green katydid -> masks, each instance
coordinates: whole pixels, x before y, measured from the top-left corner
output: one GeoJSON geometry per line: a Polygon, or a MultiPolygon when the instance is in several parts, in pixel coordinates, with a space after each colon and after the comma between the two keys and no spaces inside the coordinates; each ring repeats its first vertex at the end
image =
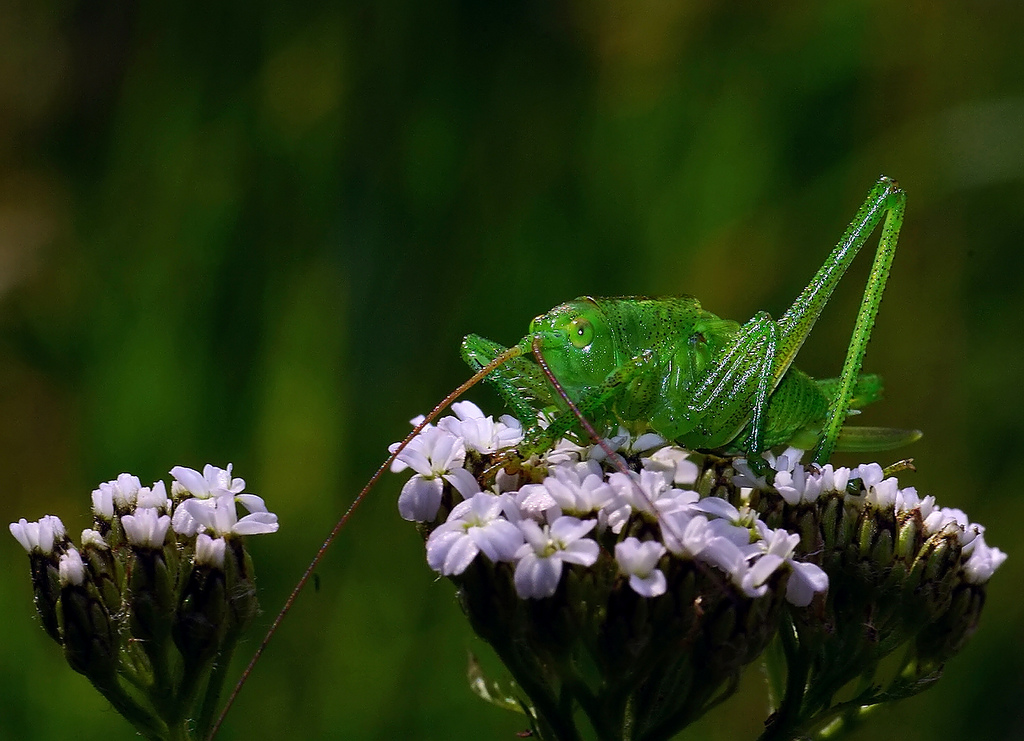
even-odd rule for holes
{"type": "Polygon", "coordinates": [[[525,449],[542,450],[562,437],[599,438],[623,425],[634,435],[649,429],[689,449],[744,454],[756,466],[762,452],[783,444],[814,448],[813,461],[823,465],[835,450],[863,451],[884,450],[904,445],[920,437],[919,431],[844,425],[850,412],[881,397],[880,378],[859,373],[894,255],[905,206],[905,194],[894,180],[883,176],[873,187],[837,246],[784,315],[777,321],[761,311],[744,324],[720,318],[702,308],[696,298],[580,298],[557,307],[533,320],[528,335],[509,349],[474,334],[464,338],[462,356],[477,372],[440,402],[393,451],[360,492],[321,547],[282,608],[233,691],[211,733],[211,740],[262,651],[349,517],[404,448],[449,405],[480,380],[490,381],[526,427],[525,449]],[[847,268],[880,223],[881,234],[840,377],[817,381],[791,365],[847,268]]]}
{"type": "MultiPolygon", "coordinates": [[[[876,375],[858,375],[893,257],[906,197],[895,181],[884,177],[874,186],[843,238],[791,307],[777,322],[761,311],[743,325],[714,316],[691,297],[659,299],[583,297],[559,306],[532,321],[529,334],[515,346],[514,357],[487,375],[519,418],[529,423],[545,410],[552,418],[548,428],[532,427],[528,436],[539,449],[567,434],[585,435],[575,411],[567,407],[567,398],[600,434],[622,425],[635,434],[650,429],[688,449],[745,453],[752,460],[771,447],[785,444],[814,449],[813,461],[823,465],[835,450],[872,451],[902,446],[920,437],[920,432],[887,428],[843,426],[849,412],[881,397],[881,381],[876,375]],[[840,378],[816,381],[791,364],[834,290],[861,247],[884,217],[882,233],[840,378]]],[[[463,358],[479,371],[507,349],[476,335],[467,336],[462,346],[463,358]]]]}

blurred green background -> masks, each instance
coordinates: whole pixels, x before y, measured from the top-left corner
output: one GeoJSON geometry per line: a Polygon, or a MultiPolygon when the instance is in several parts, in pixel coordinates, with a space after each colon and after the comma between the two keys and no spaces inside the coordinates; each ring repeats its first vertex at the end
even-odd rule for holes
{"type": "MultiPolygon", "coordinates": [[[[247,655],[331,525],[407,424],[467,376],[457,345],[469,331],[511,344],[535,315],[575,295],[694,294],[720,315],[744,320],[761,308],[779,317],[823,259],[880,173],[897,177],[909,193],[907,219],[865,368],[886,376],[888,400],[865,414],[865,423],[921,427],[927,436],[911,450],[920,471],[904,480],[988,525],[988,541],[1011,555],[993,582],[981,630],[934,690],[881,712],[855,739],[1024,738],[1020,584],[1024,561],[1012,523],[1024,514],[1021,489],[1024,344],[1021,239],[1024,228],[1024,9],[1012,2],[644,3],[206,3],[8,2],[0,6],[0,445],[3,522],[56,512],[74,533],[88,524],[89,491],[125,470],[151,482],[176,464],[228,463],[281,516],[281,532],[252,540],[265,613],[238,657],[247,655]]],[[[242,694],[221,739],[511,739],[523,722],[472,697],[464,682],[467,650],[477,650],[446,582],[434,581],[415,530],[396,516],[399,477],[391,477],[369,499],[319,570],[320,588],[305,593],[242,694]]],[[[0,540],[0,737],[15,739],[127,739],[132,731],[64,661],[34,619],[25,553],[7,536],[0,540]]],[[[865,257],[841,288],[797,362],[815,376],[838,373],[868,261],[865,257]]],[[[753,669],[737,698],[702,720],[689,739],[754,739],[765,714],[761,679],[753,669]]],[[[495,397],[481,388],[471,396],[497,413],[495,397]]]]}

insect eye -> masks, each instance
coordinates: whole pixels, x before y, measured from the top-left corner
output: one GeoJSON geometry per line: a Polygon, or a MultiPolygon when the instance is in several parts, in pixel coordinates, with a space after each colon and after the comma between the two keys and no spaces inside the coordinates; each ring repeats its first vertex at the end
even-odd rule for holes
{"type": "Polygon", "coordinates": [[[590,321],[583,317],[576,317],[569,323],[569,338],[572,344],[577,348],[581,349],[591,344],[593,337],[593,327],[590,321]]]}

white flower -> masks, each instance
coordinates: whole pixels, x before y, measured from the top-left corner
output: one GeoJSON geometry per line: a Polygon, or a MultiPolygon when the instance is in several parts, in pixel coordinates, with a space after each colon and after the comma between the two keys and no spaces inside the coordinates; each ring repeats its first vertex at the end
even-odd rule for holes
{"type": "Polygon", "coordinates": [[[524,540],[522,532],[516,525],[501,517],[503,502],[501,497],[486,493],[479,493],[453,507],[447,521],[432,532],[426,543],[427,561],[432,569],[446,576],[461,574],[481,551],[493,562],[512,560],[524,540]]]}
{"type": "Polygon", "coordinates": [[[969,556],[964,566],[964,577],[967,582],[974,584],[982,584],[988,581],[994,572],[1007,559],[1007,554],[999,549],[986,545],[983,535],[978,534],[964,550],[969,556]]]}
{"type": "Polygon", "coordinates": [[[915,487],[907,487],[898,491],[895,498],[895,509],[897,513],[909,512],[916,509],[920,513],[922,520],[927,518],[935,509],[935,497],[930,495],[922,498],[918,495],[915,487]]]}
{"type": "Polygon", "coordinates": [[[161,548],[172,519],[167,514],[162,515],[154,508],[139,508],[132,514],[122,516],[121,521],[129,544],[140,547],[161,548]]]}
{"type": "Polygon", "coordinates": [[[585,456],[589,449],[581,446],[563,437],[551,449],[543,453],[542,460],[546,465],[553,466],[578,462],[585,456]]]}
{"type": "MultiPolygon", "coordinates": [[[[770,451],[765,451],[761,456],[776,473],[784,472],[791,473],[799,463],[805,451],[790,446],[781,454],[777,456],[770,451]]],[[[746,459],[739,458],[734,461],[733,467],[735,472],[731,480],[737,487],[747,487],[764,490],[768,487],[765,477],[756,475],[749,463],[746,459]]]]}
{"type": "Polygon", "coordinates": [[[884,474],[882,467],[877,463],[871,463],[860,465],[851,471],[850,479],[860,479],[863,487],[866,490],[882,481],[884,474]]]}
{"type": "Polygon", "coordinates": [[[633,455],[645,452],[652,449],[665,446],[667,442],[663,437],[653,432],[643,433],[634,438],[626,428],[620,425],[613,436],[603,440],[604,445],[593,445],[589,452],[589,457],[593,460],[601,461],[608,457],[605,447],[615,452],[621,451],[627,455],[633,455]]]}
{"type": "Polygon", "coordinates": [[[201,533],[197,536],[196,543],[196,547],[194,560],[197,565],[206,565],[218,569],[223,569],[226,545],[226,541],[222,538],[213,538],[205,533],[201,533]]]}
{"type": "Polygon", "coordinates": [[[888,509],[895,506],[897,495],[899,491],[897,478],[890,477],[869,486],[865,496],[866,503],[873,504],[881,509],[888,509]]]}
{"type": "Polygon", "coordinates": [[[714,535],[727,538],[741,547],[751,542],[751,530],[757,530],[759,525],[765,525],[758,517],[757,513],[749,507],[744,505],[741,509],[737,509],[724,499],[717,496],[706,496],[693,505],[693,509],[715,518],[709,524],[709,529],[714,535]]]}
{"type": "MultiPolygon", "coordinates": [[[[400,515],[408,521],[427,522],[433,520],[437,515],[441,500],[444,480],[450,482],[464,498],[469,498],[479,490],[478,484],[471,473],[463,468],[466,452],[463,440],[440,428],[430,427],[425,429],[404,448],[392,465],[392,471],[400,471],[410,466],[416,473],[403,487],[398,502],[400,515]]],[[[393,453],[400,444],[396,443],[388,448],[393,453]]]]}
{"type": "Polygon", "coordinates": [[[541,484],[563,512],[579,515],[596,511],[610,503],[615,496],[615,491],[604,479],[599,465],[594,462],[586,462],[573,465],[558,466],[551,469],[550,474],[541,484]]]}
{"type": "Polygon", "coordinates": [[[245,487],[245,481],[240,478],[232,478],[232,464],[229,463],[225,470],[208,464],[205,465],[201,474],[196,470],[182,466],[176,466],[169,471],[175,480],[172,484],[172,492],[178,499],[186,492],[197,499],[206,499],[215,496],[221,491],[225,491],[235,494],[241,494],[245,487]]]}
{"type": "Polygon", "coordinates": [[[690,452],[676,446],[664,446],[656,450],[648,457],[642,458],[641,462],[644,468],[662,472],[666,477],[669,483],[689,487],[695,484],[699,473],[699,468],[695,462],[690,459],[690,452]]]}
{"type": "Polygon", "coordinates": [[[653,515],[660,511],[673,511],[679,508],[680,504],[688,504],[700,497],[697,493],[672,488],[670,484],[660,472],[644,469],[638,473],[632,472],[628,475],[618,471],[611,473],[608,479],[620,502],[630,505],[634,509],[653,515]]]}
{"type": "Polygon", "coordinates": [[[9,525],[10,532],[30,555],[35,549],[45,555],[52,554],[56,545],[65,539],[66,533],[62,522],[56,516],[48,515],[35,522],[29,522],[23,518],[16,522],[9,525]]]}
{"type": "Polygon", "coordinates": [[[110,548],[100,532],[87,528],[83,530],[81,538],[83,549],[91,547],[103,550],[110,548]]]}
{"type": "Polygon", "coordinates": [[[138,492],[142,488],[140,480],[136,476],[126,473],[122,473],[115,479],[101,484],[93,493],[94,512],[101,518],[109,520],[113,515],[113,510],[124,512],[130,512],[136,505],[138,492]],[[107,511],[112,513],[106,516],[107,511]]]}
{"type": "Polygon", "coordinates": [[[941,507],[934,510],[925,518],[923,524],[925,532],[930,535],[946,531],[955,533],[963,546],[963,536],[971,524],[966,514],[961,509],[941,507]]]}
{"type": "Polygon", "coordinates": [[[733,474],[731,478],[731,483],[737,487],[742,487],[763,490],[767,489],[768,485],[765,477],[757,475],[746,459],[742,458],[738,458],[733,461],[733,474]]]}
{"type": "Polygon", "coordinates": [[[507,495],[510,500],[512,506],[507,508],[506,516],[512,521],[517,522],[525,516],[540,523],[552,522],[562,514],[560,507],[544,483],[523,485],[517,492],[511,492],[507,495]]]}
{"type": "Polygon", "coordinates": [[[827,574],[815,564],[799,561],[794,558],[795,550],[800,541],[800,535],[780,529],[766,532],[767,538],[757,543],[765,554],[780,558],[792,570],[787,583],[786,599],[792,604],[798,607],[805,607],[810,604],[815,593],[824,592],[828,587],[829,582],[827,574]]]}
{"type": "Polygon", "coordinates": [[[684,558],[696,558],[704,551],[715,537],[710,527],[708,518],[702,515],[692,516],[685,512],[676,512],[663,515],[660,524],[663,540],[668,549],[675,555],[684,558]]]}
{"type": "Polygon", "coordinates": [[[844,492],[851,476],[851,469],[844,467],[834,468],[832,464],[826,464],[818,470],[816,476],[819,482],[821,492],[844,492]]]}
{"type": "Polygon", "coordinates": [[[517,594],[524,599],[549,597],[555,593],[560,579],[564,561],[590,567],[597,559],[600,549],[596,541],[585,537],[596,524],[595,520],[582,521],[571,516],[561,516],[551,525],[542,527],[532,520],[524,519],[519,524],[526,541],[514,555],[518,561],[514,575],[514,581],[517,594]]]}
{"type": "MultiPolygon", "coordinates": [[[[768,590],[767,580],[786,560],[777,552],[791,546],[788,541],[777,544],[773,542],[767,544],[757,543],[742,546],[725,537],[713,537],[700,554],[700,558],[728,574],[732,583],[748,597],[755,598],[763,596],[768,590]]],[[[781,537],[788,535],[784,530],[780,530],[781,537]]],[[[798,542],[800,536],[795,536],[798,542]]]]}
{"type": "Polygon", "coordinates": [[[615,546],[615,558],[622,572],[629,575],[629,584],[634,591],[645,597],[656,597],[665,593],[667,586],[666,578],[662,571],[656,568],[658,562],[666,551],[665,547],[656,541],[641,542],[636,537],[630,537],[615,546]]]}
{"type": "Polygon", "coordinates": [[[734,585],[738,587],[747,597],[756,598],[762,596],[768,591],[765,582],[784,561],[777,556],[761,556],[752,568],[748,562],[750,555],[749,549],[741,547],[727,538],[714,536],[701,553],[701,560],[705,561],[726,573],[734,585]]]}
{"type": "MultiPolygon", "coordinates": [[[[174,508],[172,518],[172,528],[176,534],[189,538],[196,536],[201,528],[201,523],[193,517],[189,510],[185,505],[193,499],[188,499],[182,501],[174,508]]],[[[201,501],[211,501],[209,500],[198,500],[201,501]]]]}
{"type": "MultiPolygon", "coordinates": [[[[788,470],[777,472],[773,484],[786,503],[792,505],[796,505],[802,502],[814,502],[820,495],[823,489],[824,476],[809,471],[802,465],[797,465],[790,471],[788,470]]],[[[835,475],[831,472],[833,481],[835,475]]]]}
{"type": "Polygon", "coordinates": [[[79,551],[73,548],[69,548],[60,558],[58,567],[59,575],[59,579],[62,586],[76,585],[80,585],[84,582],[85,574],[85,567],[79,551]]]}
{"type": "Polygon", "coordinates": [[[92,492],[93,512],[98,519],[108,522],[112,521],[114,517],[114,512],[113,491],[111,486],[101,484],[100,487],[92,492]]]}
{"type": "Polygon", "coordinates": [[[521,422],[510,415],[503,415],[497,423],[491,416],[484,416],[483,412],[474,403],[464,400],[452,404],[451,409],[456,416],[447,416],[438,421],[438,427],[463,440],[466,448],[482,453],[492,453],[502,449],[514,446],[523,440],[523,431],[521,422]]]}
{"type": "Polygon", "coordinates": [[[276,514],[264,511],[253,512],[239,519],[237,513],[235,497],[226,492],[211,499],[188,499],[178,507],[185,508],[188,514],[203,528],[219,537],[230,535],[250,535],[272,533],[277,531],[279,527],[276,514]]]}
{"type": "Polygon", "coordinates": [[[784,452],[777,456],[768,451],[764,455],[770,466],[777,472],[792,472],[799,463],[802,458],[805,451],[794,447],[788,447],[784,452]]]}
{"type": "Polygon", "coordinates": [[[792,571],[787,584],[786,598],[793,606],[804,607],[810,604],[815,593],[824,592],[828,589],[829,581],[827,573],[815,564],[799,561],[792,558],[786,560],[792,571]]]}
{"type": "Polygon", "coordinates": [[[144,487],[139,489],[137,493],[136,506],[140,508],[151,508],[156,509],[162,513],[168,513],[170,510],[170,501],[167,495],[165,485],[163,481],[157,481],[150,487],[144,487]]]}

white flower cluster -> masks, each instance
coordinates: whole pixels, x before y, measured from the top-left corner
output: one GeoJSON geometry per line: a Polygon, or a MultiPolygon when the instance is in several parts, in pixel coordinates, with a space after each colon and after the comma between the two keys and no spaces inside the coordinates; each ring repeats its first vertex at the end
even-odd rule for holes
{"type": "MultiPolygon", "coordinates": [[[[260,496],[243,493],[245,482],[239,478],[232,478],[230,463],[225,470],[206,464],[202,473],[179,465],[169,471],[174,478],[169,497],[163,480],[156,482],[150,487],[143,487],[138,477],[124,472],[113,480],[99,485],[92,493],[92,508],[97,528],[83,530],[82,543],[103,549],[110,547],[103,533],[110,533],[119,524],[125,540],[133,547],[158,549],[163,547],[169,529],[184,539],[196,538],[196,562],[219,568],[223,566],[226,537],[276,532],[278,528],[277,516],[269,512],[260,496]],[[236,504],[240,504],[248,513],[239,519],[236,504]]],[[[37,552],[47,556],[57,552],[62,583],[81,584],[84,578],[84,568],[80,553],[72,546],[58,517],[48,514],[35,523],[23,519],[9,525],[12,534],[29,553],[37,552]]]]}
{"type": "Polygon", "coordinates": [[[582,447],[564,440],[546,454],[539,469],[548,473],[539,483],[521,483],[518,477],[499,472],[492,487],[482,492],[477,478],[466,466],[473,453],[490,454],[518,444],[523,436],[521,423],[507,415],[496,421],[469,401],[453,404],[453,414],[424,429],[398,456],[391,470],[413,469],[415,473],[404,486],[398,502],[399,512],[406,520],[429,523],[437,519],[446,481],[462,499],[454,504],[445,522],[434,529],[426,543],[428,565],[444,576],[458,576],[482,553],[490,561],[512,564],[516,591],[522,599],[550,597],[557,589],[565,563],[590,567],[601,557],[602,543],[614,543],[614,558],[620,573],[639,595],[653,598],[665,593],[669,585],[659,565],[664,557],[699,561],[720,570],[744,594],[754,599],[767,593],[769,579],[779,568],[788,568],[787,600],[803,607],[828,586],[828,577],[819,567],[793,558],[800,536],[768,528],[750,508],[737,509],[723,499],[701,496],[691,488],[699,472],[689,453],[650,433],[632,440],[624,431],[607,441],[610,448],[632,457],[642,453],[640,471],[618,471],[601,446],[582,447]],[[649,524],[650,539],[623,536],[627,523],[638,518],[649,524]]]}
{"type": "MultiPolygon", "coordinates": [[[[805,466],[799,462],[804,452],[794,447],[777,456],[766,452],[763,457],[775,472],[774,488],[789,506],[814,502],[824,493],[844,492],[851,479],[860,479],[865,492],[863,501],[881,510],[888,510],[897,516],[919,511],[925,535],[946,534],[955,535],[965,557],[964,579],[971,584],[985,584],[1007,557],[1006,553],[985,543],[984,526],[971,522],[963,510],[937,506],[934,496],[920,497],[914,487],[899,488],[896,477],[886,477],[878,463],[863,464],[852,469],[843,467],[835,468],[830,464],[805,466]]],[[[752,489],[769,489],[765,479],[757,476],[745,460],[738,458],[734,465],[737,472],[732,480],[735,485],[752,489]]]]}

